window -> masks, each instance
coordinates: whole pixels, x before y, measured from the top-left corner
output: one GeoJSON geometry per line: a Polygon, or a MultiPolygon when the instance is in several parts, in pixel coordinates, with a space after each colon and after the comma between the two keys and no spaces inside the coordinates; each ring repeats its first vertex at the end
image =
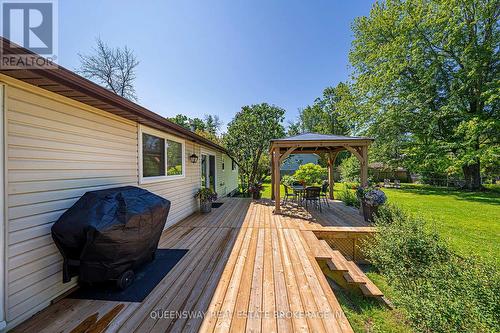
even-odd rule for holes
{"type": "Polygon", "coordinates": [[[184,141],[173,138],[166,134],[155,130],[145,130],[141,128],[140,137],[142,141],[142,154],[141,162],[142,170],[141,181],[157,181],[166,180],[170,178],[184,177],[184,170],[185,166],[184,161],[184,141]]]}
{"type": "Polygon", "coordinates": [[[236,168],[236,164],[234,160],[230,160],[232,161],[232,170],[235,170],[236,168]]]}
{"type": "Polygon", "coordinates": [[[183,167],[182,162],[183,158],[182,153],[182,144],[178,142],[170,140],[167,140],[167,176],[179,175],[183,175],[183,167]]]}
{"type": "Polygon", "coordinates": [[[222,159],[222,171],[226,170],[225,169],[225,165],[224,156],[222,159]]]}
{"type": "Polygon", "coordinates": [[[143,154],[143,177],[165,176],[165,140],[161,138],[151,135],[144,133],[142,134],[143,154]]]}

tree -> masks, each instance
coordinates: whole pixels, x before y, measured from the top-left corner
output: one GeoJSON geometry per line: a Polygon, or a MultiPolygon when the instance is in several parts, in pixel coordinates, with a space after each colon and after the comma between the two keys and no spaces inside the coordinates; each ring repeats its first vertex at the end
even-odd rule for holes
{"type": "Polygon", "coordinates": [[[126,46],[123,48],[111,48],[99,38],[96,41],[97,45],[93,50],[93,54],[86,55],[78,54],[80,59],[80,67],[76,70],[81,75],[101,85],[115,93],[128,99],[136,101],[137,98],[134,86],[134,82],[136,78],[136,67],[140,64],[132,51],[126,46]]]}
{"type": "Polygon", "coordinates": [[[243,191],[248,192],[249,185],[261,180],[265,175],[269,174],[270,164],[268,157],[268,151],[270,140],[276,138],[280,138],[284,136],[284,128],[282,124],[284,118],[285,110],[279,107],[265,103],[242,107],[241,111],[237,113],[233,119],[228,125],[227,133],[224,137],[224,142],[232,157],[235,158],[239,165],[240,180],[243,191]]]}
{"type": "Polygon", "coordinates": [[[335,134],[342,135],[353,134],[356,130],[357,110],[354,96],[351,91],[350,87],[345,83],[340,82],[337,86],[324,89],[322,97],[317,98],[312,105],[306,107],[300,111],[298,122],[289,125],[289,132],[293,133],[302,132],[313,132],[325,134],[335,134]]]}
{"type": "Polygon", "coordinates": [[[499,48],[500,40],[499,25],[500,7],[497,0],[407,0],[389,0],[374,4],[369,16],[357,18],[353,26],[355,39],[350,54],[350,60],[354,68],[354,77],[356,88],[364,105],[365,124],[369,126],[369,133],[376,138],[375,149],[388,160],[396,160],[419,167],[435,168],[437,173],[461,168],[468,189],[478,189],[481,185],[480,171],[482,163],[486,161],[499,163],[500,122],[499,105],[500,99],[499,60],[499,48]]]}
{"type": "Polygon", "coordinates": [[[176,116],[168,118],[167,119],[174,123],[183,127],[189,130],[191,130],[190,119],[186,116],[181,114],[177,114],[176,116]]]}
{"type": "Polygon", "coordinates": [[[222,123],[217,115],[205,115],[204,119],[204,123],[206,128],[206,131],[213,135],[217,135],[222,125],[222,123]]]}
{"type": "Polygon", "coordinates": [[[327,179],[327,169],[316,164],[312,163],[308,163],[306,164],[300,165],[298,169],[294,172],[293,178],[299,182],[303,183],[307,185],[311,185],[318,184],[327,179]]]}

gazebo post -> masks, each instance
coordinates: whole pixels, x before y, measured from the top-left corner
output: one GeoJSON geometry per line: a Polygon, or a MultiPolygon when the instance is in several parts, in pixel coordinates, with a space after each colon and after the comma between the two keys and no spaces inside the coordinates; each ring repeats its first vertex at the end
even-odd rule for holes
{"type": "Polygon", "coordinates": [[[362,187],[363,186],[367,186],[368,184],[368,146],[365,145],[361,147],[361,154],[362,158],[361,163],[361,173],[360,177],[362,187]]]}
{"type": "Polygon", "coordinates": [[[272,148],[270,152],[270,156],[271,172],[271,200],[274,200],[274,185],[275,181],[274,168],[274,159],[273,161],[274,153],[274,148],[272,148]]]}
{"type": "Polygon", "coordinates": [[[281,213],[280,208],[280,148],[274,148],[273,152],[272,161],[273,159],[274,188],[273,188],[275,204],[275,208],[274,212],[275,214],[279,214],[281,213]]]}
{"type": "Polygon", "coordinates": [[[328,152],[328,173],[329,193],[329,199],[333,200],[334,198],[334,166],[335,160],[337,153],[328,152]]]}

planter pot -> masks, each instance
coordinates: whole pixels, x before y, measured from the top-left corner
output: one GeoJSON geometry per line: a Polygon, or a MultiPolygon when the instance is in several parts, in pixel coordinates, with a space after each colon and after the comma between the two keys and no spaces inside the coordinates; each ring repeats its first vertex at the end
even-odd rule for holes
{"type": "Polygon", "coordinates": [[[364,219],[367,222],[373,222],[376,215],[378,211],[378,206],[376,206],[368,205],[367,203],[363,202],[362,203],[362,207],[364,219]]]}
{"type": "Polygon", "coordinates": [[[257,192],[252,192],[252,198],[256,200],[257,200],[261,199],[262,195],[263,194],[259,191],[257,192]]]}
{"type": "Polygon", "coordinates": [[[203,201],[201,202],[200,203],[200,211],[203,213],[207,213],[211,212],[212,208],[212,202],[210,201],[203,201]]]}

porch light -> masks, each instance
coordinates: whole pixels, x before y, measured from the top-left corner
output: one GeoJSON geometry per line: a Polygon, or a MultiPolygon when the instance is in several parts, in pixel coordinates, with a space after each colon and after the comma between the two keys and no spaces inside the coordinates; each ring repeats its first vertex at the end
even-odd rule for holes
{"type": "Polygon", "coordinates": [[[198,159],[198,157],[194,152],[190,157],[189,156],[190,160],[193,164],[197,163],[198,159]]]}

